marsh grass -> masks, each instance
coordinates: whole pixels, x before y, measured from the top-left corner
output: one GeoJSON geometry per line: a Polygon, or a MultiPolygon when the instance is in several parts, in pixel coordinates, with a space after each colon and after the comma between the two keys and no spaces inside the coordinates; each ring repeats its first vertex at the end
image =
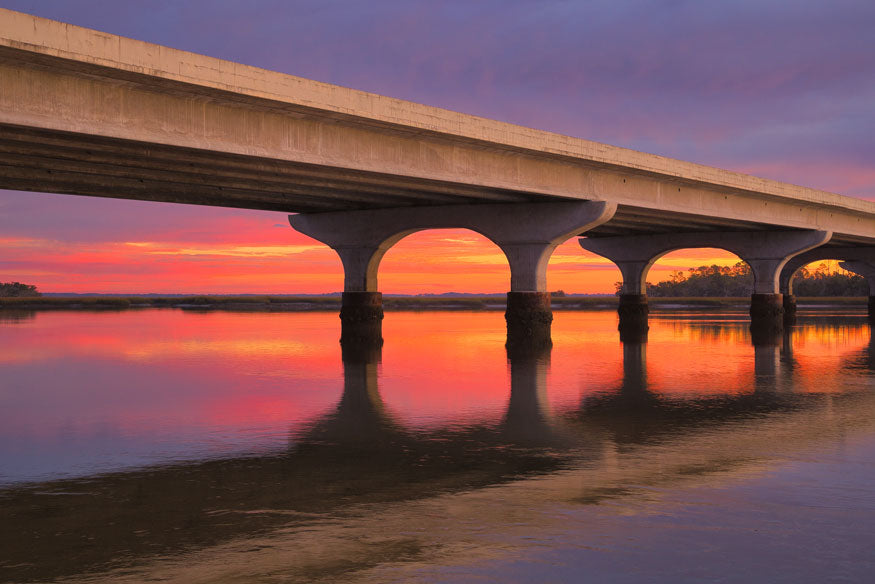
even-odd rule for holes
{"type": "MultiPolygon", "coordinates": [[[[308,311],[313,310],[338,310],[341,303],[341,296],[285,296],[267,295],[249,296],[193,295],[189,296],[105,296],[71,297],[22,297],[0,298],[0,309],[11,310],[67,309],[102,310],[116,310],[146,308],[166,308],[216,310],[308,311]]],[[[505,305],[504,294],[460,297],[396,296],[383,296],[383,306],[387,310],[503,310],[505,305]]],[[[666,307],[734,307],[747,306],[751,300],[747,297],[660,297],[648,299],[650,306],[655,308],[666,307]]],[[[617,296],[566,296],[551,298],[552,309],[561,310],[615,308],[618,302],[617,296]]],[[[865,305],[868,297],[797,297],[797,304],[810,306],[865,305]]]]}

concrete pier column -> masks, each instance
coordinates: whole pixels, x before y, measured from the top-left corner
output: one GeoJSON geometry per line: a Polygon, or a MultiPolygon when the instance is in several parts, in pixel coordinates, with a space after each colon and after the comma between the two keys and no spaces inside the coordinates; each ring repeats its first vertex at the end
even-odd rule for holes
{"type": "Polygon", "coordinates": [[[618,300],[618,328],[621,333],[621,337],[632,339],[638,338],[646,334],[649,328],[648,320],[649,316],[649,307],[646,294],[646,272],[650,269],[651,261],[618,261],[617,264],[624,279],[618,300]]]}
{"type": "Polygon", "coordinates": [[[546,290],[546,266],[549,258],[556,246],[547,241],[522,242],[514,241],[515,233],[498,234],[501,239],[495,240],[507,258],[511,272],[510,290],[507,294],[505,317],[507,329],[507,343],[509,347],[519,346],[522,351],[537,351],[542,347],[551,345],[551,328],[553,319],[550,294],[546,290]]]}
{"type": "Polygon", "coordinates": [[[646,275],[658,255],[654,255],[651,241],[645,236],[620,236],[622,237],[582,238],[578,241],[582,248],[607,258],[616,264],[622,274],[622,286],[620,290],[618,302],[618,329],[623,337],[632,339],[645,335],[648,328],[649,309],[646,293],[646,275]]]}
{"type": "Polygon", "coordinates": [[[751,297],[751,302],[749,312],[753,323],[761,321],[778,319],[783,317],[784,311],[784,299],[782,294],[770,294],[754,293],[751,297]]]}
{"type": "MultiPolygon", "coordinates": [[[[773,333],[777,334],[783,330],[785,322],[784,303],[783,295],[779,291],[779,277],[781,269],[789,257],[746,258],[741,256],[749,265],[754,277],[754,290],[751,296],[751,302],[749,310],[750,318],[750,326],[753,334],[767,336],[773,333]]],[[[767,254],[775,251],[766,249],[767,254]]]]}
{"type": "Polygon", "coordinates": [[[682,233],[592,238],[581,239],[580,244],[583,248],[603,256],[615,262],[621,270],[624,279],[620,304],[621,324],[632,322],[637,311],[644,312],[646,300],[635,299],[635,295],[644,296],[646,289],[646,275],[652,265],[665,254],[679,249],[708,247],[725,249],[736,254],[749,265],[754,277],[754,286],[750,311],[752,328],[761,331],[781,331],[784,325],[784,304],[782,295],[779,291],[779,276],[785,264],[793,257],[828,242],[832,234],[826,231],[800,231],[682,233]]]}
{"type": "Polygon", "coordinates": [[[525,205],[512,215],[505,213],[503,217],[492,216],[479,220],[476,230],[482,233],[499,246],[507,258],[511,273],[510,290],[507,295],[507,306],[505,316],[507,327],[507,345],[526,347],[536,351],[539,347],[552,345],[551,328],[553,319],[546,279],[547,266],[554,249],[569,238],[607,221],[613,216],[617,206],[599,202],[586,203],[525,205]]]}
{"type": "Polygon", "coordinates": [[[559,244],[609,220],[616,210],[616,205],[602,202],[542,203],[450,205],[446,206],[411,207],[291,215],[288,220],[295,229],[328,245],[338,253],[344,266],[344,290],[341,314],[342,339],[381,338],[382,302],[377,283],[379,262],[388,250],[405,236],[420,230],[446,228],[467,228],[484,235],[503,251],[510,266],[511,278],[506,315],[509,344],[522,343],[535,347],[549,344],[552,315],[546,284],[546,271],[550,256],[559,244]]]}
{"type": "Polygon", "coordinates": [[[553,317],[549,292],[511,291],[507,294],[507,302],[505,316],[508,338],[508,346],[523,345],[530,345],[533,349],[539,346],[551,346],[551,328],[553,317]]]}
{"type": "Polygon", "coordinates": [[[867,281],[869,288],[868,313],[869,319],[875,321],[875,261],[858,261],[849,261],[841,262],[840,266],[844,269],[864,277],[867,281]]]}
{"type": "Polygon", "coordinates": [[[649,327],[649,307],[646,294],[624,294],[620,293],[618,304],[618,312],[619,322],[618,327],[620,331],[633,338],[635,334],[645,334],[649,327]]]}
{"type": "Polygon", "coordinates": [[[366,343],[382,343],[382,321],[384,316],[382,305],[382,293],[378,292],[358,291],[351,291],[342,293],[342,301],[340,313],[341,327],[341,342],[366,343]]]}
{"type": "Polygon", "coordinates": [[[344,268],[344,289],[342,296],[340,315],[341,325],[341,342],[364,344],[382,343],[382,321],[384,316],[382,306],[382,294],[376,290],[376,279],[370,268],[371,264],[380,260],[386,251],[379,245],[339,245],[334,248],[340,257],[344,268]]]}
{"type": "Polygon", "coordinates": [[[344,283],[340,315],[342,343],[369,344],[382,343],[382,295],[377,288],[377,268],[382,257],[392,244],[404,235],[392,240],[393,233],[370,228],[366,217],[359,216],[354,212],[330,213],[289,215],[290,224],[297,230],[331,247],[340,257],[344,271],[344,283]]]}

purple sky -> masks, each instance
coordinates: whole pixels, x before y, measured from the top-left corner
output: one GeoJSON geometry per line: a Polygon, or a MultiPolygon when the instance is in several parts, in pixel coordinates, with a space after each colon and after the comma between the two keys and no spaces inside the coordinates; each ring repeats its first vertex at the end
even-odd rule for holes
{"type": "MultiPolygon", "coordinates": [[[[824,1],[594,0],[363,1],[220,0],[154,1],[0,0],[0,6],[117,34],[314,79],[555,132],[875,200],[875,1],[824,1]]],[[[204,222],[241,211],[194,209],[169,213],[164,205],[91,199],[60,202],[65,197],[22,195],[0,191],[0,234],[50,237],[73,243],[87,238],[115,240],[120,232],[177,230],[196,218],[204,222]]],[[[266,226],[279,222],[272,216],[263,216],[266,226]]]]}

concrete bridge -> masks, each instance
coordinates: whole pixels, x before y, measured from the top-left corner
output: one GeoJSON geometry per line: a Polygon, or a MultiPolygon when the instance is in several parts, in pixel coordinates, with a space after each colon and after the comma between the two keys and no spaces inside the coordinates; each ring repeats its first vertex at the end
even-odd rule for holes
{"type": "Polygon", "coordinates": [[[292,212],[292,226],[336,249],[345,269],[343,320],[345,336],[379,336],[382,311],[376,272],[384,252],[406,235],[421,229],[463,227],[484,234],[503,250],[512,269],[507,314],[510,339],[548,341],[551,315],[544,271],[554,248],[570,237],[585,236],[581,245],[616,261],[624,276],[620,323],[646,329],[646,300],[643,287],[648,268],[664,253],[687,247],[724,247],[750,263],[757,283],[752,302],[752,323],[780,330],[796,257],[837,258],[868,278],[875,296],[875,203],[457,113],[259,69],[0,9],[0,188],[292,212]]]}

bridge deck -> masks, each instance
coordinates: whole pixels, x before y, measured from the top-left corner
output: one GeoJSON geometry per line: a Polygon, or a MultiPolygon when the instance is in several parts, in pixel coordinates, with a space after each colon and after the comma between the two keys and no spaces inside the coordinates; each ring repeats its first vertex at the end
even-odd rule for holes
{"type": "Polygon", "coordinates": [[[875,243],[875,203],[444,110],[259,69],[0,9],[0,188],[297,212],[482,202],[528,202],[544,200],[605,200],[619,203],[617,216],[589,236],[677,231],[788,229],[823,229],[835,232],[834,243],[844,245],[875,243]]]}

